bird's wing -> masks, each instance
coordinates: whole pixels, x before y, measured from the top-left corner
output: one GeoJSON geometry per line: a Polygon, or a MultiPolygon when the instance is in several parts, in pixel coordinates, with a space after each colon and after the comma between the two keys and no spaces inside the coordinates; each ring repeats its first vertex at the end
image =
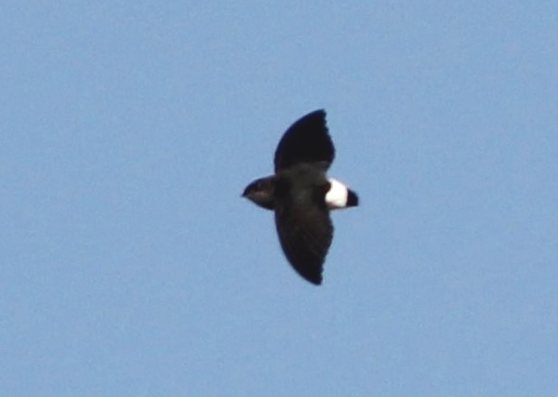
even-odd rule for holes
{"type": "Polygon", "coordinates": [[[325,164],[327,168],[333,162],[334,156],[334,147],[326,125],[326,114],[324,110],[317,110],[304,116],[291,125],[285,133],[279,143],[275,153],[274,163],[276,172],[283,170],[295,164],[306,162],[310,163],[317,162],[321,162],[325,164]]]}
{"type": "Polygon", "coordinates": [[[289,201],[282,201],[275,207],[275,221],[280,242],[286,257],[296,271],[304,278],[310,282],[317,285],[321,284],[323,264],[333,237],[333,226],[329,214],[329,210],[323,205],[317,205],[312,202],[305,203],[289,201]]]}

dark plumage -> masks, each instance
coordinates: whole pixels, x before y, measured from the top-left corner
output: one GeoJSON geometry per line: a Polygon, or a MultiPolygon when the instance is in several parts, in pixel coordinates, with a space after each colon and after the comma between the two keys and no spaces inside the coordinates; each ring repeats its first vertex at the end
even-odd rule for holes
{"type": "Polygon", "coordinates": [[[297,121],[286,131],[279,143],[275,153],[275,175],[258,179],[249,184],[242,195],[265,209],[274,210],[277,230],[280,242],[286,257],[293,267],[303,278],[317,285],[321,284],[323,264],[333,238],[333,226],[329,215],[330,209],[343,208],[358,205],[358,196],[338,181],[327,178],[326,173],[334,158],[335,153],[333,144],[327,130],[324,110],[318,110],[308,114],[297,121]]]}

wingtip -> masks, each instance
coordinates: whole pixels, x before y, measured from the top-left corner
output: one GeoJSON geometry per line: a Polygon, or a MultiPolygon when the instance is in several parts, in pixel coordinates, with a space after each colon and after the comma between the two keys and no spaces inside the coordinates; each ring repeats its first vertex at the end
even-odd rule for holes
{"type": "Polygon", "coordinates": [[[296,163],[307,162],[324,162],[329,166],[333,160],[335,151],[332,140],[328,132],[325,109],[319,109],[308,113],[301,117],[292,124],[283,135],[276,149],[274,163],[276,172],[289,167],[296,163]]]}
{"type": "Polygon", "coordinates": [[[320,286],[322,283],[322,275],[320,274],[316,275],[302,274],[300,275],[307,281],[313,285],[318,286],[320,286]]]}
{"type": "Polygon", "coordinates": [[[320,286],[321,285],[323,280],[322,278],[322,274],[321,270],[318,272],[309,271],[309,269],[303,269],[299,267],[293,265],[293,267],[296,272],[303,279],[309,283],[316,286],[320,286]]]}
{"type": "Polygon", "coordinates": [[[325,120],[327,113],[325,109],[321,108],[320,108],[310,112],[301,118],[306,118],[306,117],[310,118],[314,116],[317,116],[324,119],[325,120]]]}
{"type": "Polygon", "coordinates": [[[306,279],[309,283],[317,287],[322,285],[322,279],[320,278],[321,279],[317,280],[306,279]]]}

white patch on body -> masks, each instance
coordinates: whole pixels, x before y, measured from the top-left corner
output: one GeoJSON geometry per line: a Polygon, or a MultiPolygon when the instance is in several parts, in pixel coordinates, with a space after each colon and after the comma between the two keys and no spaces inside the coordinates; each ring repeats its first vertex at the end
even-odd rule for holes
{"type": "Polygon", "coordinates": [[[329,190],[326,194],[325,199],[326,204],[329,209],[339,209],[347,207],[348,195],[348,189],[345,185],[338,181],[332,178],[328,178],[331,185],[329,190]]]}

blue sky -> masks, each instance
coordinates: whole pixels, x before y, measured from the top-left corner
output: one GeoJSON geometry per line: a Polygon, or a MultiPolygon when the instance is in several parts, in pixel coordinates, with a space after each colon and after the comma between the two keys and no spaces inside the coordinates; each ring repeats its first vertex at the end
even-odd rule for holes
{"type": "Polygon", "coordinates": [[[96,2],[90,3],[7,2],[0,17],[0,317],[0,394],[7,396],[418,396],[554,396],[558,387],[558,129],[558,4],[551,1],[511,1],[483,2],[280,2],[96,2]],[[299,116],[324,107],[338,154],[330,172],[360,193],[361,207],[333,214],[336,235],[326,263],[323,286],[317,288],[301,280],[285,261],[275,234],[272,215],[238,197],[248,181],[271,172],[273,151],[284,130],[299,116]]]}

